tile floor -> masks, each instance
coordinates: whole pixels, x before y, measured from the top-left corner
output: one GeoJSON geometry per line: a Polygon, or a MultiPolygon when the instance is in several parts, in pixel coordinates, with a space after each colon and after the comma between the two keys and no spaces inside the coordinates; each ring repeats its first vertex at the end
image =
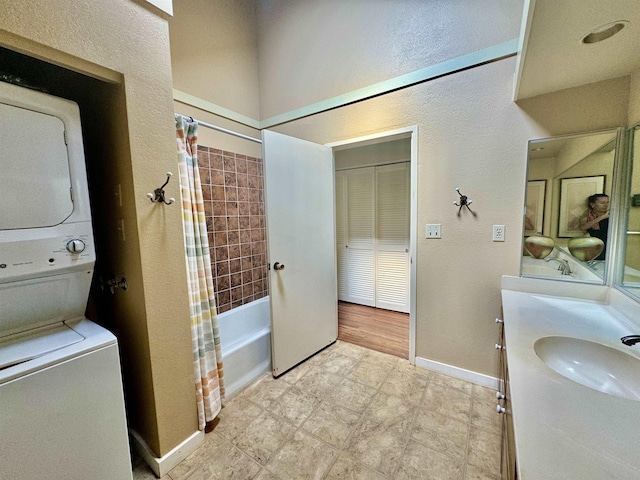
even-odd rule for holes
{"type": "MultiPolygon", "coordinates": [[[[220,421],[199,449],[168,473],[162,480],[254,479],[258,480],[335,479],[382,480],[387,479],[500,480],[500,417],[495,411],[495,394],[492,390],[412,366],[406,360],[339,341],[278,379],[265,374],[227,402],[220,415],[220,421]]],[[[156,478],[139,458],[134,463],[134,480],[146,480],[156,478]]]]}

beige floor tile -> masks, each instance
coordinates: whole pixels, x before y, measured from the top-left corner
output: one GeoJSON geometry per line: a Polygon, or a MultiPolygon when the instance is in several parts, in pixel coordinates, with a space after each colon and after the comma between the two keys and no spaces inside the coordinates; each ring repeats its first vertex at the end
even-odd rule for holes
{"type": "Polygon", "coordinates": [[[307,363],[311,365],[320,365],[324,363],[333,355],[335,351],[335,347],[332,345],[318,352],[306,360],[304,363],[307,363]]]}
{"type": "Polygon", "coordinates": [[[342,453],[338,458],[325,478],[325,480],[384,480],[388,478],[361,464],[356,462],[342,453]]]}
{"type": "Polygon", "coordinates": [[[325,361],[316,363],[317,367],[325,371],[341,375],[345,375],[352,371],[355,366],[359,363],[359,359],[355,357],[342,354],[343,353],[335,352],[326,357],[325,361]]]}
{"type": "Polygon", "coordinates": [[[474,399],[484,403],[489,403],[497,401],[496,390],[476,385],[473,385],[473,395],[474,399]]]}
{"type": "Polygon", "coordinates": [[[360,418],[360,415],[342,407],[323,402],[310,416],[303,425],[303,429],[316,437],[339,449],[344,443],[360,418]]]}
{"type": "Polygon", "coordinates": [[[267,412],[263,412],[248,425],[245,431],[239,434],[233,441],[234,444],[261,464],[265,465],[273,456],[289,439],[297,428],[287,422],[267,412]]]}
{"type": "Polygon", "coordinates": [[[275,475],[280,478],[288,480],[320,480],[330,467],[338,453],[338,451],[302,431],[298,431],[289,442],[288,441],[269,463],[268,468],[275,475]]]}
{"type": "Polygon", "coordinates": [[[473,465],[467,464],[466,469],[464,480],[502,480],[498,473],[494,474],[488,473],[477,467],[473,465]]]}
{"type": "Polygon", "coordinates": [[[418,414],[411,434],[411,438],[432,449],[438,451],[463,462],[467,451],[469,428],[469,424],[423,409],[418,414]]]}
{"type": "Polygon", "coordinates": [[[296,384],[299,379],[301,378],[315,366],[307,361],[306,361],[280,376],[278,379],[279,380],[286,382],[292,385],[296,384]]]}
{"type": "Polygon", "coordinates": [[[281,480],[280,478],[271,472],[266,469],[263,469],[255,479],[256,480],[281,480]]]}
{"type": "Polygon", "coordinates": [[[430,449],[422,444],[412,441],[410,441],[403,457],[401,465],[395,478],[397,480],[462,480],[463,472],[463,464],[453,460],[449,457],[443,454],[430,449]]]}
{"type": "Polygon", "coordinates": [[[500,459],[501,439],[500,435],[491,433],[481,430],[476,427],[472,426],[470,430],[470,434],[468,451],[467,462],[486,474],[493,475],[500,472],[500,459]]]}
{"type": "Polygon", "coordinates": [[[471,400],[471,395],[466,394],[460,390],[439,384],[432,381],[427,387],[422,403],[423,407],[434,412],[456,419],[463,422],[470,422],[471,400]]]}
{"type": "Polygon", "coordinates": [[[503,415],[499,414],[496,409],[498,402],[495,398],[490,401],[486,401],[477,397],[474,397],[471,414],[471,423],[475,426],[483,430],[500,435],[502,427],[503,415]]]}
{"type": "Polygon", "coordinates": [[[230,400],[221,411],[219,415],[220,420],[214,429],[214,432],[229,440],[233,439],[245,430],[250,423],[262,413],[262,408],[254,404],[241,396],[237,396],[230,400]]]}
{"type": "Polygon", "coordinates": [[[344,377],[341,382],[326,392],[325,396],[326,400],[336,405],[345,407],[355,412],[360,413],[366,408],[377,391],[373,388],[344,377]]]}
{"type": "Polygon", "coordinates": [[[380,387],[387,376],[391,368],[391,365],[382,365],[378,363],[373,363],[368,361],[362,360],[345,376],[354,381],[376,389],[380,387]]]}
{"type": "Polygon", "coordinates": [[[295,425],[300,426],[320,403],[319,398],[308,394],[293,385],[287,390],[277,399],[272,401],[267,408],[268,411],[286,419],[295,425]]]}
{"type": "Polygon", "coordinates": [[[362,360],[367,362],[374,363],[381,366],[390,368],[394,366],[399,362],[405,360],[392,355],[376,351],[369,349],[363,348],[365,354],[362,356],[362,360]]]}
{"type": "Polygon", "coordinates": [[[212,479],[221,480],[244,480],[253,479],[262,468],[257,463],[226,440],[212,432],[206,435],[205,443],[195,452],[169,472],[171,480],[208,480],[212,479]]]}
{"type": "Polygon", "coordinates": [[[364,358],[367,355],[368,349],[356,345],[341,341],[337,341],[332,348],[333,348],[332,352],[338,353],[355,358],[360,359],[364,358]]]}
{"type": "Polygon", "coordinates": [[[266,409],[271,403],[273,401],[280,397],[291,385],[279,379],[274,379],[270,373],[267,373],[259,378],[259,380],[248,387],[241,392],[240,396],[257,404],[266,409]]]}
{"type": "Polygon", "coordinates": [[[399,368],[395,366],[386,378],[383,383],[380,390],[384,393],[400,397],[415,405],[419,405],[429,380],[429,376],[424,376],[404,367],[399,368]]]}
{"type": "Polygon", "coordinates": [[[452,377],[440,374],[434,372],[431,378],[431,383],[445,387],[456,389],[461,391],[467,395],[472,395],[473,391],[473,384],[469,382],[452,377]]]}
{"type": "MultiPolygon", "coordinates": [[[[339,341],[275,380],[267,373],[225,403],[214,431],[206,436],[204,445],[173,469],[163,480],[233,479],[260,480],[292,480],[297,479],[406,480],[415,479],[470,480],[499,480],[500,444],[500,416],[495,413],[495,394],[492,390],[410,365],[408,361],[339,341]]],[[[133,461],[134,480],[151,480],[156,477],[145,464],[133,461]]]]}
{"type": "Polygon", "coordinates": [[[315,366],[296,382],[296,386],[310,394],[320,397],[323,397],[342,380],[342,376],[332,373],[324,371],[315,366]]]}
{"type": "Polygon", "coordinates": [[[410,373],[422,376],[423,377],[430,378],[433,373],[432,371],[425,368],[414,365],[411,365],[409,361],[405,359],[399,359],[393,366],[393,370],[402,373],[410,373]]]}
{"type": "Polygon", "coordinates": [[[363,464],[388,476],[392,475],[400,461],[407,439],[406,435],[399,434],[389,430],[383,425],[369,422],[364,418],[355,428],[346,445],[345,451],[349,456],[363,464]]]}
{"type": "Polygon", "coordinates": [[[402,398],[379,392],[373,399],[365,411],[363,418],[370,422],[383,425],[386,429],[395,431],[400,434],[404,434],[408,433],[417,413],[418,408],[402,398]]]}

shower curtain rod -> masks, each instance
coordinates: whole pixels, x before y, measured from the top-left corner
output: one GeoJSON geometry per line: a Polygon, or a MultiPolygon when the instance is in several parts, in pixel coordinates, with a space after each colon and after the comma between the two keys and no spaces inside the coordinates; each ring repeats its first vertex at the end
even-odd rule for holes
{"type": "Polygon", "coordinates": [[[190,118],[194,121],[199,125],[209,128],[238,137],[251,141],[262,144],[262,140],[227,129],[201,121],[193,119],[193,117],[184,115],[183,116],[190,118]]]}

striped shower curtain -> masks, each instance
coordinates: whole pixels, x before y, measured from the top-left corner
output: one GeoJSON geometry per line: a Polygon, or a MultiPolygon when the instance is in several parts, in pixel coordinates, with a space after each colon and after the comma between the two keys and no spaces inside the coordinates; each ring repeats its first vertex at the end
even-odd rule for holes
{"type": "Polygon", "coordinates": [[[197,123],[189,118],[176,114],[175,118],[184,233],[190,304],[190,317],[192,337],[195,383],[200,431],[204,430],[207,423],[213,420],[221,410],[221,400],[224,396],[223,368],[210,258],[209,247],[200,178],[197,159],[197,123]]]}

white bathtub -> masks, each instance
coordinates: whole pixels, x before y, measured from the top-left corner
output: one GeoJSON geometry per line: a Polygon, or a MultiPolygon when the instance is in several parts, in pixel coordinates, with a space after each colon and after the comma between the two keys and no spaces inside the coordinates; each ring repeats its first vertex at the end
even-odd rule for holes
{"type": "Polygon", "coordinates": [[[270,312],[269,297],[265,297],[218,315],[223,362],[225,389],[225,396],[229,398],[271,368],[270,312]]]}

